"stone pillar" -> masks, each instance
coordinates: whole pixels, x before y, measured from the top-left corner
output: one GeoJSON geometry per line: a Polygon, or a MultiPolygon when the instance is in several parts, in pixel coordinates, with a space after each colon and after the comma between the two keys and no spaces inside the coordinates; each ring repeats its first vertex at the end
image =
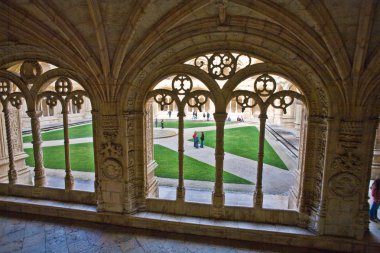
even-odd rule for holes
{"type": "Polygon", "coordinates": [[[325,172],[323,176],[323,192],[320,207],[320,234],[354,238],[361,240],[368,228],[368,212],[369,208],[368,203],[368,190],[373,149],[377,120],[355,118],[353,119],[335,120],[333,132],[329,135],[328,156],[326,160],[326,165],[325,172]]]}
{"type": "Polygon", "coordinates": [[[34,168],[35,176],[35,183],[34,181],[35,186],[39,187],[47,185],[46,184],[46,180],[43,161],[42,140],[41,138],[40,123],[39,117],[43,114],[42,113],[41,111],[27,111],[28,116],[31,118],[31,124],[33,140],[32,142],[33,146],[35,165],[35,170],[34,168]]]}
{"type": "Polygon", "coordinates": [[[17,181],[17,172],[15,166],[14,154],[13,149],[12,138],[10,121],[9,112],[7,105],[6,104],[3,108],[4,117],[6,134],[7,144],[8,155],[9,161],[8,180],[10,184],[15,184],[17,181]]]}
{"type": "Polygon", "coordinates": [[[376,130],[376,134],[374,146],[373,158],[371,170],[371,179],[373,180],[377,178],[380,178],[380,125],[379,123],[376,130]]]}
{"type": "Polygon", "coordinates": [[[262,208],[263,202],[262,182],[263,166],[264,151],[265,133],[265,126],[267,117],[266,113],[261,113],[259,117],[260,121],[259,144],[258,158],[257,173],[256,188],[254,194],[254,207],[257,208],[262,208]]]}
{"type": "Polygon", "coordinates": [[[318,115],[308,116],[308,126],[306,136],[306,143],[304,153],[305,153],[301,175],[301,189],[299,207],[299,212],[308,216],[309,216],[309,221],[305,221],[307,226],[314,231],[319,231],[319,226],[321,193],[322,189],[323,173],[325,165],[325,158],[327,134],[327,119],[323,116],[318,115]]]}
{"type": "Polygon", "coordinates": [[[159,191],[158,182],[157,178],[154,173],[155,168],[158,166],[154,158],[154,143],[153,138],[154,140],[153,122],[153,107],[157,107],[155,106],[158,105],[151,100],[146,103],[145,112],[145,150],[146,156],[145,154],[146,174],[146,191],[147,197],[159,197],[159,191]]]}
{"type": "Polygon", "coordinates": [[[216,122],[216,134],[215,157],[215,171],[216,169],[215,180],[214,190],[212,196],[213,212],[214,216],[219,217],[223,214],[224,203],[225,199],[223,188],[223,174],[224,152],[224,126],[227,115],[226,113],[214,113],[214,118],[216,122]]]}
{"type": "Polygon", "coordinates": [[[177,201],[184,202],[185,198],[184,176],[184,160],[183,162],[184,156],[184,119],[185,115],[181,108],[180,107],[178,114],[178,157],[179,171],[178,178],[177,197],[177,201]]]}
{"type": "MultiPolygon", "coordinates": [[[[125,132],[125,139],[127,143],[125,152],[127,159],[127,169],[124,178],[126,184],[124,197],[125,201],[124,207],[124,212],[129,213],[133,213],[138,209],[142,210],[145,209],[146,203],[146,198],[150,192],[156,196],[158,195],[158,186],[156,177],[154,177],[154,172],[153,167],[149,168],[149,175],[145,166],[146,166],[146,146],[153,146],[153,143],[146,142],[153,139],[152,138],[146,139],[146,129],[149,133],[153,133],[151,128],[152,124],[152,116],[146,116],[149,117],[148,123],[144,118],[144,113],[140,111],[126,111],[123,113],[126,125],[125,132]],[[143,143],[144,135],[146,143],[143,143]]],[[[150,153],[149,156],[152,161],[153,158],[153,153],[150,153]]],[[[153,147],[149,151],[153,152],[153,147]]]]}
{"type": "Polygon", "coordinates": [[[305,113],[303,113],[303,115],[301,123],[300,136],[300,140],[298,156],[298,165],[296,169],[292,171],[292,172],[294,179],[294,184],[290,190],[289,195],[288,204],[288,208],[291,209],[299,209],[300,205],[300,194],[302,190],[302,185],[303,169],[305,165],[305,151],[307,131],[307,122],[305,113]]]}
{"type": "Polygon", "coordinates": [[[68,116],[67,107],[65,104],[62,112],[63,118],[64,141],[65,157],[65,174],[66,172],[65,179],[65,189],[68,190],[72,190],[74,186],[74,180],[73,176],[71,172],[70,148],[69,132],[68,127],[69,129],[68,122],[68,116]]]}

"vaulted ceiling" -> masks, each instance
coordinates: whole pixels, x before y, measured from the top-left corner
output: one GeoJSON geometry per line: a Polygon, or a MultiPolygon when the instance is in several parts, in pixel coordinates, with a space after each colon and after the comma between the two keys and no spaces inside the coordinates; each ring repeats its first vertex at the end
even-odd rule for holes
{"type": "MultiPolygon", "coordinates": [[[[241,27],[240,34],[248,33],[248,28],[265,42],[289,43],[288,49],[301,57],[314,59],[317,65],[323,65],[327,72],[341,82],[348,80],[355,82],[354,76],[362,75],[368,69],[378,68],[380,55],[380,4],[375,0],[194,0],[32,0],[0,0],[0,65],[29,56],[43,59],[59,66],[77,71],[98,86],[122,85],[131,68],[139,68],[139,61],[151,57],[153,50],[166,43],[180,43],[186,39],[191,40],[195,33],[205,30],[205,33],[214,27],[213,33],[229,33],[228,26],[241,27]]],[[[278,49],[273,45],[273,51],[278,49]]]]}

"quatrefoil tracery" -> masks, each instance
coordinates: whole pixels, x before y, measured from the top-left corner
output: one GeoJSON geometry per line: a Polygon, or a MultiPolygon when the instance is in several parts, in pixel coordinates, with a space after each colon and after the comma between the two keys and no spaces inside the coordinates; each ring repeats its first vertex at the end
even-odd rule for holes
{"type": "Polygon", "coordinates": [[[65,96],[69,94],[72,91],[73,87],[72,83],[71,83],[70,79],[69,79],[65,77],[59,77],[55,83],[55,91],[60,95],[65,96]]]}
{"type": "Polygon", "coordinates": [[[266,97],[270,96],[275,92],[276,88],[276,83],[275,79],[271,76],[267,74],[262,74],[255,80],[254,85],[254,89],[257,94],[261,96],[266,97]]]}
{"type": "Polygon", "coordinates": [[[282,95],[281,97],[275,98],[271,104],[274,108],[280,109],[284,110],[283,111],[285,115],[287,113],[286,108],[290,106],[294,101],[294,97],[292,96],[286,95],[282,95]]]}
{"type": "Polygon", "coordinates": [[[154,98],[155,102],[156,102],[161,106],[161,110],[164,110],[164,107],[169,105],[174,102],[173,101],[172,96],[168,94],[163,92],[159,92],[161,93],[155,95],[154,98]]]}
{"type": "Polygon", "coordinates": [[[47,95],[46,98],[46,104],[51,108],[55,107],[57,104],[57,97],[54,95],[47,95]]]}
{"type": "Polygon", "coordinates": [[[9,81],[4,79],[0,79],[0,96],[6,97],[6,96],[10,94],[11,90],[11,86],[9,81]]]}
{"type": "Polygon", "coordinates": [[[210,58],[208,61],[208,73],[215,79],[220,80],[224,80],[228,79],[234,75],[236,71],[237,61],[236,63],[236,58],[229,52],[224,52],[222,53],[214,53],[210,58]]]}
{"type": "Polygon", "coordinates": [[[257,105],[257,103],[253,98],[248,95],[240,95],[236,97],[236,101],[242,108],[242,112],[244,112],[246,108],[252,108],[257,105]]]}
{"type": "Polygon", "coordinates": [[[174,92],[179,95],[185,95],[189,93],[192,90],[193,86],[193,82],[190,76],[184,74],[180,74],[176,76],[175,76],[172,81],[172,86],[173,92],[174,92]]]}
{"type": "Polygon", "coordinates": [[[11,104],[13,106],[18,109],[20,109],[22,104],[22,98],[23,98],[21,94],[19,93],[14,93],[9,96],[9,101],[11,104]]]}
{"type": "Polygon", "coordinates": [[[81,94],[77,94],[73,96],[72,100],[74,105],[77,106],[78,110],[80,110],[81,109],[83,104],[84,104],[84,99],[82,95],[81,94]]]}
{"type": "Polygon", "coordinates": [[[187,104],[191,107],[197,107],[201,113],[202,110],[202,106],[207,103],[208,97],[202,94],[194,94],[188,99],[187,104]]]}

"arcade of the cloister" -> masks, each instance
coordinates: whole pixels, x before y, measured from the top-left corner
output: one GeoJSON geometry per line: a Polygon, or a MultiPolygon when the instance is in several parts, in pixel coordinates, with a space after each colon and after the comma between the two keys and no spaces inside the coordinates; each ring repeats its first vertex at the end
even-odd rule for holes
{"type": "Polygon", "coordinates": [[[380,4],[376,1],[343,1],[332,5],[326,1],[248,1],[244,0],[198,1],[79,1],[0,1],[0,187],[0,211],[35,214],[163,231],[338,251],[361,252],[376,252],[380,246],[379,224],[369,223],[369,188],[371,181],[380,175],[379,78],[380,4]],[[239,164],[227,150],[227,132],[243,126],[255,128],[258,132],[257,143],[248,134],[241,146],[257,146],[257,160],[241,168],[250,178],[246,193],[235,192],[232,198],[238,199],[241,193],[248,198],[245,205],[230,204],[230,185],[226,183],[225,172],[234,172],[230,165],[239,164]],[[211,123],[200,131],[215,131],[215,143],[204,149],[202,159],[212,167],[214,181],[207,182],[209,201],[188,200],[190,195],[201,195],[201,191],[192,186],[185,177],[187,156],[195,158],[202,152],[192,147],[191,130],[184,125],[211,123]],[[154,151],[157,144],[168,147],[175,155],[176,179],[170,178],[172,198],[162,197],[163,184],[156,174],[158,156],[154,151]],[[295,134],[298,145],[296,156],[289,155],[268,130],[270,125],[295,134]],[[282,159],[287,157],[293,162],[287,171],[269,167],[265,160],[268,156],[265,143],[272,145],[282,159]],[[276,199],[265,191],[277,183],[289,185],[282,197],[287,204],[278,208],[265,204],[276,199]],[[155,137],[167,130],[156,125],[159,121],[177,124],[169,139],[155,137]],[[76,164],[85,154],[92,160],[88,170],[77,171],[76,164]],[[57,126],[62,133],[60,139],[48,139],[45,134],[57,126]],[[48,168],[48,160],[56,160],[59,155],[63,168],[48,168]],[[76,124],[88,124],[88,135],[73,130],[76,124]],[[88,174],[91,180],[83,180],[82,176],[88,174]],[[57,145],[60,151],[49,151],[57,145]]]}

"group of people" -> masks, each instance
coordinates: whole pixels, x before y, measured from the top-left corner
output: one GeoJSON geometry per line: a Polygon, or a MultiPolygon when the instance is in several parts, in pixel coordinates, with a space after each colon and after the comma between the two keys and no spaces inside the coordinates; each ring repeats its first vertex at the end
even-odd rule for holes
{"type": "Polygon", "coordinates": [[[194,131],[194,133],[192,137],[193,137],[194,145],[195,148],[204,148],[204,140],[205,138],[204,133],[202,130],[201,135],[199,139],[197,131],[194,131]],[[200,144],[199,146],[199,142],[200,140],[200,144]]]}
{"type": "MultiPolygon", "coordinates": [[[[161,127],[161,129],[164,129],[164,120],[162,119],[160,123],[161,127]]],[[[157,129],[158,125],[158,120],[159,119],[155,118],[155,126],[157,129]]]]}
{"type": "Polygon", "coordinates": [[[378,178],[376,178],[370,188],[371,192],[372,200],[373,200],[371,205],[370,208],[369,214],[370,218],[371,221],[375,222],[379,222],[380,220],[378,216],[377,215],[380,204],[380,179],[378,178]]]}
{"type": "MultiPolygon", "coordinates": [[[[211,116],[209,112],[205,113],[204,111],[203,116],[204,121],[206,118],[208,122],[210,120],[210,116],[211,116]]],[[[193,120],[198,119],[198,112],[194,111],[193,114],[192,120],[193,118],[193,120]]]]}

